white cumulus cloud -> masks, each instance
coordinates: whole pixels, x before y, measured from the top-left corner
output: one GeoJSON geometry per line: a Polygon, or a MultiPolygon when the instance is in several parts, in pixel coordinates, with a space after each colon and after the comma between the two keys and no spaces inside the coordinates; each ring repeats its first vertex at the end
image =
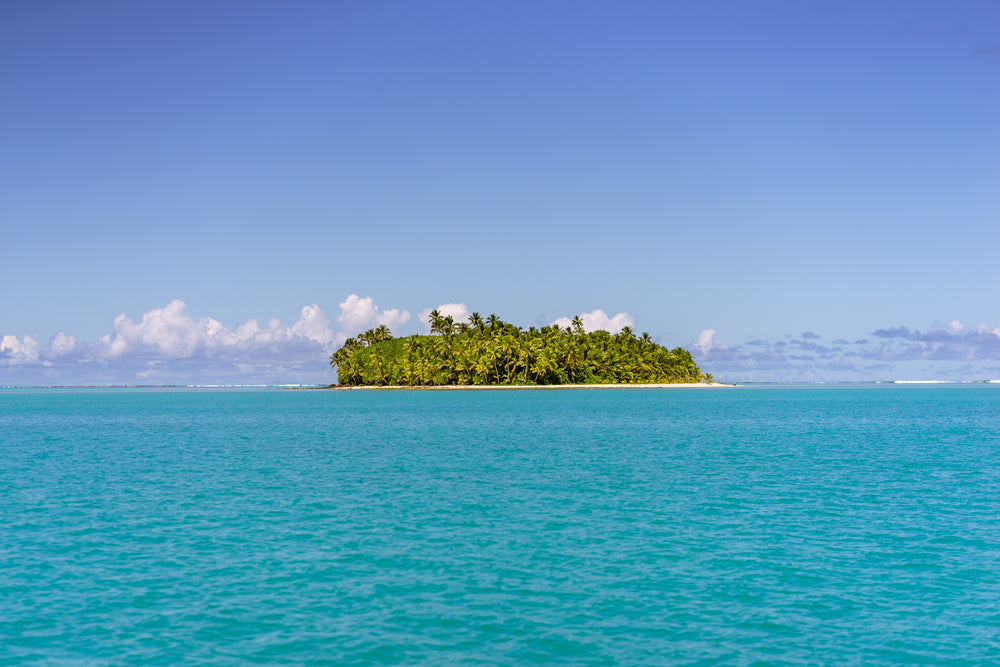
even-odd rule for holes
{"type": "Polygon", "coordinates": [[[39,355],[37,341],[26,334],[21,341],[15,335],[4,335],[0,340],[0,360],[6,360],[13,363],[19,363],[33,361],[37,360],[39,355]]]}
{"type": "Polygon", "coordinates": [[[326,346],[333,341],[334,335],[330,327],[330,320],[316,303],[302,308],[300,318],[289,330],[289,336],[294,337],[299,337],[315,341],[326,346]]]}
{"type": "Polygon", "coordinates": [[[191,357],[222,329],[220,324],[210,318],[205,318],[200,322],[195,321],[187,314],[185,302],[175,299],[165,307],[148,311],[137,322],[125,313],[118,315],[112,322],[113,333],[103,337],[101,351],[104,356],[119,357],[138,354],[147,354],[172,358],[191,357]]]}
{"type": "MultiPolygon", "coordinates": [[[[588,312],[584,312],[579,315],[582,321],[584,330],[589,332],[604,330],[614,334],[626,327],[635,327],[635,318],[627,312],[620,312],[610,318],[602,309],[596,309],[588,312]]],[[[571,318],[561,317],[551,323],[562,328],[570,327],[572,323],[571,318]]]]}
{"type": "Polygon", "coordinates": [[[49,356],[56,358],[68,356],[78,351],[80,346],[78,340],[64,331],[60,331],[50,340],[49,347],[49,356]]]}
{"type": "MultiPolygon", "coordinates": [[[[97,356],[106,359],[136,357],[169,359],[254,357],[265,351],[269,356],[294,349],[299,353],[307,349],[324,350],[332,346],[335,340],[329,319],[317,304],[304,306],[297,321],[289,327],[282,326],[278,318],[271,318],[264,328],[255,319],[251,319],[232,330],[210,317],[195,319],[189,314],[183,301],[175,300],[165,307],[148,311],[137,321],[123,312],[112,321],[113,333],[103,337],[97,347],[97,356]]],[[[72,348],[78,344],[71,336],[53,338],[53,349],[64,349],[72,341],[72,348]]]]}
{"type": "Polygon", "coordinates": [[[991,325],[984,323],[980,323],[977,328],[977,333],[982,334],[991,334],[995,336],[1000,337],[1000,328],[995,328],[997,327],[991,329],[991,325]]]}
{"type": "Polygon", "coordinates": [[[725,345],[716,340],[717,331],[713,329],[705,329],[700,332],[697,340],[693,346],[703,354],[707,354],[711,351],[716,350],[723,350],[727,349],[725,345]]]}
{"type": "Polygon", "coordinates": [[[355,294],[350,294],[345,301],[340,303],[341,314],[338,318],[341,329],[340,342],[353,335],[384,324],[395,333],[411,318],[410,314],[407,310],[393,309],[381,311],[371,297],[360,297],[355,294]]]}

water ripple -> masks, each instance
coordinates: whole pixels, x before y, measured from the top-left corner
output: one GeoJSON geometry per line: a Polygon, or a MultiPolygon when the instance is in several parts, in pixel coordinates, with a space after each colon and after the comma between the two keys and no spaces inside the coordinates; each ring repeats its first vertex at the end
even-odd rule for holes
{"type": "Polygon", "coordinates": [[[0,662],[20,664],[188,663],[453,664],[516,664],[559,661],[574,664],[929,663],[980,664],[1000,661],[1000,516],[997,389],[992,387],[852,388],[715,391],[544,392],[102,391],[3,391],[0,399],[0,662]]]}

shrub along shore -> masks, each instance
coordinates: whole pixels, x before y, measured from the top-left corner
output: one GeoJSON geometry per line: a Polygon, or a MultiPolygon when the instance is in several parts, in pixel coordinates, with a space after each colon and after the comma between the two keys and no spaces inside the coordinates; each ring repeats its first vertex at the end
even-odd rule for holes
{"type": "Polygon", "coordinates": [[[615,335],[605,331],[585,332],[578,316],[568,328],[553,326],[523,330],[492,315],[485,319],[473,312],[469,322],[457,323],[434,310],[431,314],[431,334],[395,338],[384,325],[347,340],[331,357],[330,364],[337,369],[339,386],[443,387],[448,386],[539,386],[642,384],[690,384],[714,381],[710,375],[702,373],[687,350],[678,347],[670,350],[653,342],[647,333],[637,337],[628,326],[615,335]]]}

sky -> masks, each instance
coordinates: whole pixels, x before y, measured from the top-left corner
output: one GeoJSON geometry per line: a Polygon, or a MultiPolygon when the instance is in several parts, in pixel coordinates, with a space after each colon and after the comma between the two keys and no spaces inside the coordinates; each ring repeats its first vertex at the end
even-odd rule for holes
{"type": "Polygon", "coordinates": [[[237,383],[331,383],[328,355],[348,336],[384,322],[398,335],[426,332],[424,313],[440,305],[459,317],[476,310],[527,327],[584,314],[589,328],[632,326],[665,346],[689,348],[704,370],[731,382],[831,382],[900,379],[1000,379],[1000,4],[990,1],[922,2],[436,2],[176,1],[4,2],[0,12],[0,385],[237,383]]]}

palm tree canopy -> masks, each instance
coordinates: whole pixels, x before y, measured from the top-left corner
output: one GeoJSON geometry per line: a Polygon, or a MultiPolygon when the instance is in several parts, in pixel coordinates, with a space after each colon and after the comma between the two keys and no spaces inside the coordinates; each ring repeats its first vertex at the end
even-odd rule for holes
{"type": "Polygon", "coordinates": [[[552,326],[522,330],[492,314],[485,321],[475,312],[468,323],[455,324],[454,319],[435,310],[429,314],[432,334],[395,338],[385,324],[348,339],[330,358],[330,365],[337,369],[339,383],[346,386],[395,385],[415,386],[452,385],[658,383],[697,383],[709,379],[695,363],[689,351],[679,347],[669,350],[653,342],[648,332],[637,339],[628,326],[614,336],[602,330],[585,333],[578,317],[567,330],[552,326]]]}

